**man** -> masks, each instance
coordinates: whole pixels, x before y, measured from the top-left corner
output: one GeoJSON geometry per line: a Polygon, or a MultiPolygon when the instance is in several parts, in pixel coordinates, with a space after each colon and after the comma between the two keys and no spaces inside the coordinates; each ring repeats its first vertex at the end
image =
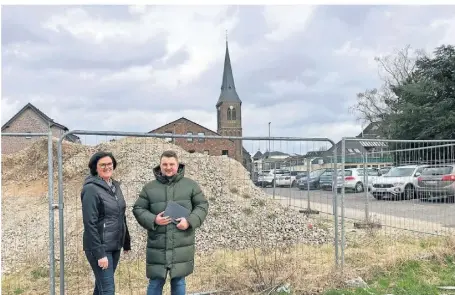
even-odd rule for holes
{"type": "Polygon", "coordinates": [[[153,172],[156,179],[146,184],[143,188],[133,207],[133,214],[140,225],[148,230],[148,236],[146,258],[146,273],[149,283],[147,290],[147,295],[161,295],[168,272],[171,280],[171,295],[184,295],[186,291],[185,277],[191,274],[194,269],[195,239],[195,230],[202,225],[207,215],[209,205],[199,185],[194,180],[184,177],[185,165],[178,162],[177,154],[173,151],[165,151],[160,158],[160,165],[154,168],[153,172]],[[188,218],[176,218],[176,224],[168,217],[163,215],[168,201],[174,201],[185,207],[191,212],[188,218]]]}

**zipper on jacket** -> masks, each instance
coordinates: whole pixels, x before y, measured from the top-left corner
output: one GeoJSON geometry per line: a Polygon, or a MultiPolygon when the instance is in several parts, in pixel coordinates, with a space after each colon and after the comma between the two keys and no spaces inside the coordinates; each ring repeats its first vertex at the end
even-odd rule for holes
{"type": "Polygon", "coordinates": [[[106,225],[107,224],[103,223],[103,231],[102,236],[103,240],[103,244],[105,244],[105,231],[106,225]]]}

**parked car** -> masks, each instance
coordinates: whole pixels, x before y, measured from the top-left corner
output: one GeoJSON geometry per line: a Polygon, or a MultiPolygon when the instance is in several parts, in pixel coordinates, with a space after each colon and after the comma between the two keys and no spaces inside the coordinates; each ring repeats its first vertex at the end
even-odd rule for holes
{"type": "Polygon", "coordinates": [[[390,166],[388,166],[380,168],[378,172],[379,176],[381,176],[386,174],[394,167],[390,166]]]}
{"type": "Polygon", "coordinates": [[[305,177],[309,174],[305,171],[298,171],[296,177],[296,181],[298,182],[300,178],[305,177]]]}
{"type": "Polygon", "coordinates": [[[309,175],[304,177],[300,178],[298,182],[298,188],[301,190],[310,189],[319,189],[320,187],[320,178],[323,173],[329,170],[334,170],[331,168],[323,168],[325,169],[320,169],[313,171],[311,171],[309,175]]]}
{"type": "MultiPolygon", "coordinates": [[[[326,170],[320,177],[320,182],[319,180],[320,186],[320,188],[323,190],[333,190],[334,174],[334,170],[326,170]]],[[[337,175],[339,175],[341,174],[341,170],[338,170],[337,175]]]]}
{"type": "Polygon", "coordinates": [[[373,183],[371,191],[374,198],[379,200],[386,199],[402,199],[409,200],[416,197],[416,187],[418,182],[418,178],[426,166],[427,165],[408,165],[404,166],[392,167],[389,172],[376,179],[373,183]]]}
{"type": "Polygon", "coordinates": [[[276,178],[283,174],[288,173],[290,172],[286,170],[276,169],[272,169],[270,170],[265,170],[260,173],[259,174],[258,178],[257,185],[263,187],[272,186],[276,185],[276,178]]]}
{"type": "Polygon", "coordinates": [[[423,201],[439,200],[443,200],[454,201],[455,195],[455,164],[444,164],[440,165],[430,165],[424,169],[418,179],[416,190],[419,199],[423,201]]]}
{"type": "MultiPolygon", "coordinates": [[[[368,190],[371,190],[373,182],[379,177],[377,169],[369,168],[363,169],[365,168],[351,168],[349,169],[345,169],[344,178],[344,184],[345,190],[351,190],[357,193],[364,192],[365,186],[365,180],[369,181],[368,182],[368,190]],[[364,174],[365,169],[367,173],[367,179],[365,179],[364,174]]],[[[342,173],[340,172],[337,178],[337,188],[338,190],[342,189],[343,184],[342,173]]]]}
{"type": "Polygon", "coordinates": [[[290,171],[289,173],[281,174],[280,175],[276,177],[276,186],[285,187],[295,187],[297,184],[297,176],[299,175],[300,171],[290,171]]]}

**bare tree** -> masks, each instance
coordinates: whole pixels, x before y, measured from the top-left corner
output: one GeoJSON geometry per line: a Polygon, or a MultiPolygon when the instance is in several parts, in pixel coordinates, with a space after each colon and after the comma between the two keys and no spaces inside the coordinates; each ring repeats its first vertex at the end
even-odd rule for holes
{"type": "Polygon", "coordinates": [[[398,97],[393,93],[393,88],[402,84],[410,80],[415,69],[415,61],[426,54],[421,50],[415,50],[411,51],[411,46],[408,45],[402,49],[394,52],[396,53],[383,57],[375,57],[378,67],[378,75],[383,84],[378,88],[368,89],[363,92],[357,94],[357,102],[348,109],[352,112],[356,114],[358,120],[369,123],[382,121],[387,115],[395,113],[397,111],[395,107],[398,97]]]}

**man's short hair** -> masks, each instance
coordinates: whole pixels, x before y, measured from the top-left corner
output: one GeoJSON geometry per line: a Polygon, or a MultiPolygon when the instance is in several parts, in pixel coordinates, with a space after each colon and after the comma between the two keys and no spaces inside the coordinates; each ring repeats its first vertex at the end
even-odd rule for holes
{"type": "Polygon", "coordinates": [[[168,151],[164,151],[161,155],[160,160],[164,157],[169,158],[175,158],[178,162],[178,157],[176,152],[171,150],[166,150],[168,151]]]}

